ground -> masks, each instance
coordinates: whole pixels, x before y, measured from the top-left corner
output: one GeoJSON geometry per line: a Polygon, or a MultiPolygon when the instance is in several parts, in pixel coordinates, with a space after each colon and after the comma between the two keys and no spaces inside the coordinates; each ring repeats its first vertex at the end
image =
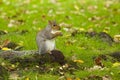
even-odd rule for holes
{"type": "MultiPolygon", "coordinates": [[[[89,80],[95,78],[95,80],[106,78],[114,80],[119,80],[120,78],[120,64],[119,60],[114,60],[109,56],[107,56],[107,60],[104,59],[101,55],[105,56],[115,52],[119,53],[115,55],[119,55],[120,47],[119,41],[114,41],[114,36],[120,34],[120,1],[118,0],[63,0],[23,0],[0,0],[0,44],[1,50],[9,50],[4,46],[8,42],[12,42],[17,44],[16,46],[11,49],[22,50],[37,50],[35,39],[37,32],[46,26],[47,26],[48,20],[56,20],[59,25],[61,26],[63,34],[63,36],[56,38],[56,45],[57,49],[61,51],[64,55],[66,59],[73,60],[77,60],[77,65],[83,69],[78,69],[74,71],[74,74],[67,72],[63,75],[62,76],[66,76],[62,78],[60,74],[59,75],[48,72],[42,74],[38,71],[33,69],[34,68],[28,69],[27,68],[20,70],[22,71],[17,70],[18,72],[17,73],[13,72],[11,73],[10,71],[11,76],[15,76],[21,78],[19,79],[28,80],[33,80],[37,79],[44,80],[52,80],[65,79],[70,80],[74,78],[74,79],[79,80],[79,79],[84,80],[89,80]],[[107,39],[104,37],[107,33],[107,39]],[[95,68],[96,66],[101,68],[99,69],[95,68]]],[[[2,66],[6,66],[6,64],[10,61],[3,61],[3,59],[0,59],[0,62],[2,66]]],[[[10,68],[16,66],[18,65],[9,63],[10,68]]],[[[46,66],[48,66],[47,63],[46,66]]],[[[32,65],[35,66],[37,65],[32,65]]]]}

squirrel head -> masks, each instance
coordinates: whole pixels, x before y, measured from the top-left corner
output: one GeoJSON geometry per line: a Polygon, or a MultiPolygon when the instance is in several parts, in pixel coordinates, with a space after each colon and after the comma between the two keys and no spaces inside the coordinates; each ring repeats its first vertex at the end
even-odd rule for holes
{"type": "Polygon", "coordinates": [[[56,30],[56,31],[61,29],[60,26],[55,22],[57,21],[50,21],[49,19],[48,24],[51,26],[52,30],[56,30]]]}

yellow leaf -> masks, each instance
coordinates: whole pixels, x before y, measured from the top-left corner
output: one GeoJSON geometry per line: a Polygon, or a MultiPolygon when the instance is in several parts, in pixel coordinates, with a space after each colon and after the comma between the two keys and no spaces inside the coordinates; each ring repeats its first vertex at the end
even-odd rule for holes
{"type": "Polygon", "coordinates": [[[75,80],[80,80],[80,78],[76,78],[75,80]]]}
{"type": "Polygon", "coordinates": [[[116,67],[120,66],[120,62],[116,62],[112,64],[114,65],[111,67],[116,67]]]}
{"type": "Polygon", "coordinates": [[[108,33],[109,33],[110,27],[105,27],[105,30],[104,28],[103,32],[108,33]]]}
{"type": "Polygon", "coordinates": [[[39,32],[41,29],[42,28],[38,28],[39,32]]]}
{"type": "Polygon", "coordinates": [[[18,43],[20,46],[23,46],[23,43],[25,42],[21,41],[18,43]]]}
{"type": "Polygon", "coordinates": [[[13,64],[10,66],[13,68],[15,68],[15,65],[13,64]]]}
{"type": "Polygon", "coordinates": [[[4,47],[3,46],[2,50],[7,51],[8,50],[12,50],[10,48],[4,47]]]}
{"type": "Polygon", "coordinates": [[[1,65],[4,66],[6,65],[5,62],[2,62],[1,65]]]}
{"type": "Polygon", "coordinates": [[[82,60],[73,60],[75,61],[73,62],[84,63],[84,61],[82,60]]]}
{"type": "Polygon", "coordinates": [[[120,42],[120,35],[114,35],[114,41],[116,42],[120,42]]]}
{"type": "Polygon", "coordinates": [[[107,30],[103,30],[103,32],[108,33],[108,31],[107,30]]]}
{"type": "Polygon", "coordinates": [[[86,30],[84,28],[80,28],[79,30],[80,32],[84,32],[86,30]]]}
{"type": "Polygon", "coordinates": [[[76,5],[74,5],[74,8],[77,10],[79,10],[79,7],[76,5]]]}
{"type": "Polygon", "coordinates": [[[66,78],[66,80],[72,80],[72,78],[68,78],[70,77],[66,78]]]}
{"type": "Polygon", "coordinates": [[[25,80],[30,80],[27,76],[25,80]]]}
{"type": "Polygon", "coordinates": [[[88,34],[90,32],[94,32],[93,28],[89,28],[88,30],[88,34]]]}

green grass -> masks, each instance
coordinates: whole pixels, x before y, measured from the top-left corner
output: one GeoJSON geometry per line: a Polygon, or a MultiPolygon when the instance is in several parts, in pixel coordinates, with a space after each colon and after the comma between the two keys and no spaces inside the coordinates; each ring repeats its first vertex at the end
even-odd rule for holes
{"type": "MultiPolygon", "coordinates": [[[[105,28],[109,28],[108,31],[108,35],[109,33],[112,37],[117,34],[120,34],[120,4],[119,0],[63,0],[59,0],[55,3],[53,3],[49,0],[30,0],[29,4],[26,1],[22,0],[2,0],[4,1],[0,1],[0,30],[5,30],[9,32],[8,34],[4,35],[0,35],[0,41],[4,41],[4,40],[8,39],[14,42],[18,43],[22,41],[24,46],[23,50],[36,50],[37,48],[35,40],[36,35],[38,31],[46,26],[48,20],[53,20],[55,19],[59,24],[63,22],[67,24],[73,25],[72,26],[72,28],[79,28],[77,29],[84,28],[86,32],[88,30],[91,28],[96,31],[100,32],[104,31],[105,28]],[[16,24],[11,27],[8,27],[10,20],[24,20],[23,24],[16,24]],[[29,32],[25,34],[21,35],[15,32],[15,31],[19,30],[28,30],[29,32]],[[89,20],[89,18],[96,16],[100,18],[101,19],[90,21],[89,20]],[[106,5],[110,5],[107,8],[106,5]],[[94,7],[98,7],[95,10],[94,7]]],[[[77,55],[77,59],[81,59],[85,62],[82,65],[86,67],[92,67],[94,64],[92,57],[101,54],[107,54],[111,52],[118,51],[119,51],[120,47],[120,44],[113,44],[113,46],[109,46],[106,42],[102,42],[98,39],[85,37],[85,35],[79,34],[73,37],[74,36],[72,36],[65,38],[65,36],[70,34],[70,32],[65,32],[63,29],[63,34],[65,34],[61,37],[58,37],[56,40],[57,49],[61,50],[67,58],[71,58],[73,55],[77,55]],[[65,43],[69,40],[72,40],[70,41],[76,40],[73,44],[69,44],[65,43]]],[[[74,76],[77,77],[82,78],[86,77],[92,74],[103,76],[105,75],[109,75],[111,76],[113,80],[118,80],[120,79],[119,75],[120,73],[118,73],[119,68],[112,68],[112,65],[108,67],[109,63],[108,61],[108,65],[106,65],[109,69],[110,70],[106,70],[100,71],[101,70],[90,72],[86,70],[82,71],[80,70],[76,71],[74,76]],[[114,72],[111,75],[110,72],[114,72]]],[[[32,71],[26,72],[22,71],[23,76],[27,77],[31,80],[35,80],[36,75],[40,80],[56,80],[60,77],[59,76],[48,74],[39,74],[36,72],[32,71]]],[[[74,75],[68,75],[68,77],[70,77],[74,75]]],[[[64,26],[61,27],[64,28],[64,26]]]]}

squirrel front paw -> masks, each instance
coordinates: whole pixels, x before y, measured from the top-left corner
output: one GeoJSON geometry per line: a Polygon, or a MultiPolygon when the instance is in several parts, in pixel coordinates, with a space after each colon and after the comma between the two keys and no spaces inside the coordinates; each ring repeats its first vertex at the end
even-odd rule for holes
{"type": "Polygon", "coordinates": [[[63,35],[61,31],[60,31],[55,34],[58,36],[62,36],[63,35]]]}
{"type": "Polygon", "coordinates": [[[62,36],[63,35],[61,31],[52,31],[51,33],[56,36],[62,36]]]}

